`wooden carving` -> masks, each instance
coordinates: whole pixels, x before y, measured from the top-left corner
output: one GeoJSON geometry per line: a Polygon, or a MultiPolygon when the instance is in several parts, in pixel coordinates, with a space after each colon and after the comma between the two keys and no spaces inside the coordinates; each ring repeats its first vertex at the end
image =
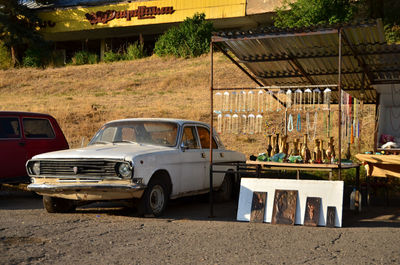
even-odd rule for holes
{"type": "Polygon", "coordinates": [[[319,222],[320,211],[321,199],[320,197],[307,197],[305,213],[304,220],[304,225],[309,226],[317,226],[319,222]]]}
{"type": "Polygon", "coordinates": [[[264,221],[265,205],[267,193],[265,192],[254,192],[253,194],[252,203],[251,214],[250,218],[250,222],[262,223],[264,221]]]}
{"type": "Polygon", "coordinates": [[[297,198],[298,190],[275,190],[274,205],[273,207],[272,224],[281,224],[294,225],[297,202],[297,198]]]}

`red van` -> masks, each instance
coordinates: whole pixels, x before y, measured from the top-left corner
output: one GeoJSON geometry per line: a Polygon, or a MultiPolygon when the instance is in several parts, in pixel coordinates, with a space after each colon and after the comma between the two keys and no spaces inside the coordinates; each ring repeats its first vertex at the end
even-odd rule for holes
{"type": "Polygon", "coordinates": [[[26,171],[25,165],[27,160],[38,154],[53,151],[67,149],[69,148],[67,141],[63,133],[56,120],[51,116],[46,114],[23,112],[0,111],[0,184],[9,183],[29,183],[29,178],[26,171]]]}

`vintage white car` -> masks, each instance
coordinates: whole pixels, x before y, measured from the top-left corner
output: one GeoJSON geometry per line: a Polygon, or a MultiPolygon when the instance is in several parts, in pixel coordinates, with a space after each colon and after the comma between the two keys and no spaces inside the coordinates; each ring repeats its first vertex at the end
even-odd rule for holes
{"type": "MultiPolygon", "coordinates": [[[[124,200],[137,201],[137,206],[139,213],[157,216],[163,215],[168,199],[209,192],[210,159],[209,158],[210,126],[204,123],[192,121],[171,119],[124,119],[106,123],[94,136],[87,147],[47,153],[35,156],[27,162],[27,170],[32,182],[27,188],[43,196],[43,204],[48,212],[68,212],[74,210],[76,206],[83,202],[110,200],[124,200]]],[[[235,175],[229,172],[234,169],[231,165],[216,166],[218,171],[228,171],[228,173],[213,173],[213,189],[221,199],[227,199],[231,196],[234,183],[238,180],[235,175]]],[[[213,134],[213,162],[245,162],[245,155],[238,152],[226,150],[220,140],[217,134],[213,134]]]]}

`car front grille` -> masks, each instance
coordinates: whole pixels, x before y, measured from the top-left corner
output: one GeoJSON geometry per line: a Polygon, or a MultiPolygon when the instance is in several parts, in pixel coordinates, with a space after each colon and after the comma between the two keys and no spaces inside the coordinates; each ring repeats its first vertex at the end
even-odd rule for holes
{"type": "Polygon", "coordinates": [[[66,176],[64,177],[73,176],[80,176],[90,177],[92,176],[97,178],[100,177],[118,177],[115,168],[118,162],[114,161],[92,160],[71,160],[65,161],[59,160],[55,161],[41,160],[40,163],[40,169],[41,175],[48,176],[66,176]]]}

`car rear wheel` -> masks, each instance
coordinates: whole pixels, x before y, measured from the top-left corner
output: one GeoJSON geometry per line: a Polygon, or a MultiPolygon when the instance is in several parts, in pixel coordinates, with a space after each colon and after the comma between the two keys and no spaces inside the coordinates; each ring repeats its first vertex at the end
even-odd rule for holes
{"type": "Polygon", "coordinates": [[[43,196],[43,204],[45,209],[50,213],[66,213],[75,210],[75,206],[73,202],[73,201],[65,199],[47,196],[43,196]]]}
{"type": "Polygon", "coordinates": [[[142,197],[140,202],[139,209],[139,214],[144,215],[152,215],[157,218],[163,214],[167,204],[168,198],[168,190],[165,181],[159,178],[156,178],[151,180],[142,197]]]}

